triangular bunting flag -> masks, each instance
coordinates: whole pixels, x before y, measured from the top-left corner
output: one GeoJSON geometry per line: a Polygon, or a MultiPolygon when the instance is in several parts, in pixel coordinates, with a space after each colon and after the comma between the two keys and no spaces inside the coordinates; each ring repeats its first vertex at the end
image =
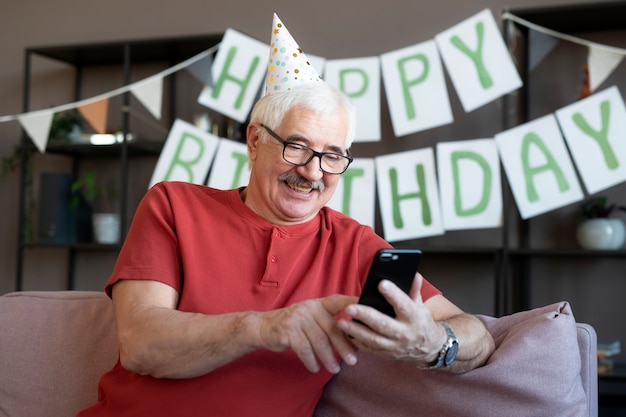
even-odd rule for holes
{"type": "Polygon", "coordinates": [[[212,56],[210,54],[208,57],[204,58],[193,64],[187,67],[186,66],[186,70],[205,86],[212,86],[211,68],[213,60],[212,56]]]}
{"type": "Polygon", "coordinates": [[[529,43],[530,47],[528,48],[530,55],[528,65],[528,70],[533,71],[544,59],[547,56],[552,52],[559,43],[559,39],[541,32],[533,30],[529,30],[529,43]]]}
{"type": "Polygon", "coordinates": [[[50,130],[54,114],[52,111],[40,111],[42,112],[28,113],[17,116],[20,123],[40,152],[44,153],[46,149],[50,130]]]}
{"type": "Polygon", "coordinates": [[[105,99],[88,104],[78,106],[78,109],[82,115],[94,129],[98,133],[102,134],[106,133],[106,128],[108,105],[109,99],[105,97],[105,99]]]}
{"type": "Polygon", "coordinates": [[[161,117],[163,82],[163,77],[156,77],[155,79],[140,83],[131,87],[131,91],[137,98],[151,113],[154,117],[160,120],[161,117]]]}
{"type": "Polygon", "coordinates": [[[623,54],[609,50],[607,49],[590,45],[588,55],[589,79],[590,89],[592,93],[608,78],[616,67],[620,64],[624,57],[623,54]]]}

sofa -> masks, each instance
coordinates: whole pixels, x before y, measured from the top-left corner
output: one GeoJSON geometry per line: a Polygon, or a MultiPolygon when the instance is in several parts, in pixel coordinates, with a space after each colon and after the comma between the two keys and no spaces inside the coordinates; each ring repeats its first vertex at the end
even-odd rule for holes
{"type": "MultiPolygon", "coordinates": [[[[367,354],[360,354],[358,365],[344,368],[327,386],[315,412],[315,417],[422,416],[513,416],[562,417],[597,416],[597,377],[596,334],[590,325],[575,322],[570,305],[566,301],[502,317],[479,316],[493,335],[498,347],[485,366],[460,375],[437,371],[417,369],[409,364],[386,361],[367,354]]],[[[98,378],[113,366],[117,358],[116,329],[111,301],[101,292],[79,291],[49,291],[45,292],[15,292],[0,296],[0,417],[70,417],[96,401],[98,378]]]]}

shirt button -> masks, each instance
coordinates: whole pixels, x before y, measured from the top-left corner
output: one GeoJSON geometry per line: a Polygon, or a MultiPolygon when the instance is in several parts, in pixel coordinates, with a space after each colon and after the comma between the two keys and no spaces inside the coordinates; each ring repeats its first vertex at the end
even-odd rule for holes
{"type": "Polygon", "coordinates": [[[280,236],[280,232],[275,232],[274,235],[274,237],[279,238],[280,238],[281,234],[280,236]]]}
{"type": "Polygon", "coordinates": [[[277,258],[275,256],[271,256],[270,258],[270,262],[275,263],[277,262],[277,258]]]}

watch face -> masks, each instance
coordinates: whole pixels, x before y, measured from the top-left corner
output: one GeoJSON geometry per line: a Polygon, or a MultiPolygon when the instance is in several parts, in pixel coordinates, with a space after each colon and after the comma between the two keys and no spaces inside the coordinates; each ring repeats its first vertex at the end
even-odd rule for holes
{"type": "Polygon", "coordinates": [[[450,366],[454,361],[457,355],[458,349],[458,344],[455,340],[452,344],[447,350],[444,359],[444,366],[450,366]]]}

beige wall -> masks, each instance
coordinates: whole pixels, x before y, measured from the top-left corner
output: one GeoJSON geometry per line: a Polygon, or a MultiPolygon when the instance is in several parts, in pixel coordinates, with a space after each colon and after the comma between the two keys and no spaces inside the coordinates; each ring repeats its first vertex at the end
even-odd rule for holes
{"type": "MultiPolygon", "coordinates": [[[[212,2],[193,0],[166,1],[154,0],[111,0],[100,2],[68,0],[36,1],[25,0],[6,3],[0,16],[0,115],[18,114],[22,111],[22,97],[24,49],[30,47],[217,33],[231,27],[262,40],[268,39],[272,13],[276,11],[306,52],[330,58],[372,56],[433,38],[438,33],[489,6],[497,17],[503,9],[542,6],[545,0],[488,0],[468,2],[464,0],[417,1],[395,0],[380,1],[358,0],[301,2],[275,1],[240,1],[212,2]]],[[[455,124],[401,139],[393,138],[385,108],[383,106],[384,140],[381,144],[357,147],[354,154],[362,156],[427,146],[441,140],[489,137],[501,130],[499,104],[495,103],[467,115],[458,109],[458,102],[455,108],[455,124]]],[[[16,264],[18,175],[12,174],[0,183],[0,294],[13,290],[16,264]]],[[[66,256],[43,250],[40,256],[48,261],[40,263],[30,259],[26,269],[29,279],[26,289],[47,289],[64,288],[64,259],[58,259],[58,266],[48,260],[66,256]]],[[[0,123],[0,155],[6,155],[19,139],[20,129],[17,122],[0,123]]],[[[86,259],[87,280],[78,286],[98,290],[109,273],[109,262],[99,267],[86,259]]],[[[437,239],[436,243],[464,244],[475,240],[475,234],[456,233],[437,239]]],[[[584,3],[570,0],[551,0],[551,5],[584,3]]],[[[46,104],[42,101],[41,106],[63,104],[56,101],[46,104]]]]}

